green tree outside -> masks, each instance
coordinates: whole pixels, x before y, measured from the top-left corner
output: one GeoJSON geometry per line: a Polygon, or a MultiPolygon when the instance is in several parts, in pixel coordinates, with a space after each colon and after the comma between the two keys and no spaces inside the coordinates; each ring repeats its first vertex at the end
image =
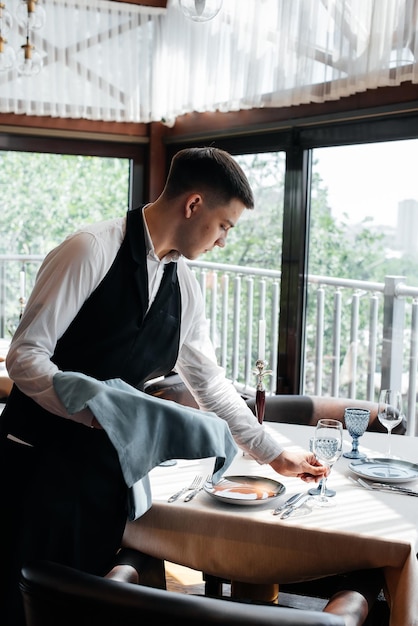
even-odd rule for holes
{"type": "MultiPolygon", "coordinates": [[[[0,152],[0,254],[44,255],[67,236],[85,224],[124,215],[128,207],[129,159],[14,152],[0,152]]],[[[383,282],[386,274],[403,274],[402,270],[414,268],[418,276],[418,265],[415,259],[385,257],[385,236],[375,231],[367,217],[354,230],[348,221],[338,222],[333,218],[328,200],[328,192],[314,166],[311,189],[311,212],[309,274],[351,278],[383,282]]],[[[201,260],[280,271],[281,262],[285,164],[284,151],[258,154],[240,155],[237,159],[247,174],[255,194],[255,209],[245,211],[237,227],[230,231],[225,249],[216,248],[201,260]]],[[[18,321],[19,311],[19,262],[0,265],[1,299],[8,303],[7,318],[7,335],[11,336],[18,321]]],[[[257,327],[261,303],[258,288],[253,291],[254,322],[251,329],[245,328],[245,313],[248,306],[247,286],[243,280],[240,354],[244,353],[246,337],[251,330],[254,348],[253,359],[257,358],[257,327]]],[[[306,359],[308,388],[312,381],[311,364],[314,358],[316,305],[314,288],[310,288],[308,297],[306,359]]],[[[333,300],[331,295],[326,300],[324,347],[325,377],[329,378],[331,369],[333,300]]],[[[25,263],[28,295],[32,286],[39,263],[25,263]]],[[[368,306],[365,298],[361,303],[360,319],[362,328],[366,330],[368,322],[368,306]]],[[[342,328],[342,345],[349,345],[350,323],[346,315],[342,328]]],[[[273,324],[268,324],[267,344],[272,341],[273,324]]],[[[266,321],[272,317],[270,301],[267,297],[266,321]]],[[[232,345],[232,327],[229,331],[228,345],[232,345]]],[[[344,306],[348,306],[351,296],[347,294],[344,306]]],[[[234,286],[231,282],[229,289],[231,298],[234,286]]]]}
{"type": "MultiPolygon", "coordinates": [[[[67,236],[85,224],[124,215],[128,207],[129,159],[17,152],[0,152],[0,254],[13,255],[39,255],[44,256],[67,236]]],[[[19,315],[19,276],[22,268],[18,262],[10,262],[0,266],[1,300],[7,304],[5,332],[8,336],[12,335],[17,324],[19,315]]],[[[26,294],[30,293],[39,264],[28,262],[24,265],[26,281],[26,294]]]]}

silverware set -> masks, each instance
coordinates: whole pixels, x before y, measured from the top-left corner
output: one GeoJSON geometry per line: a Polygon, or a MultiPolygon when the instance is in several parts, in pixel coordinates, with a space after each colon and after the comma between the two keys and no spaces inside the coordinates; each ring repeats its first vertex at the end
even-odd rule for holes
{"type": "Polygon", "coordinates": [[[196,475],[192,481],[189,486],[184,487],[174,494],[168,498],[168,502],[171,503],[177,500],[185,494],[189,492],[184,499],[185,503],[191,500],[204,488],[205,483],[211,481],[211,476],[210,474],[206,477],[206,481],[203,481],[203,477],[200,475],[196,475]]]}
{"type": "Polygon", "coordinates": [[[196,496],[204,487],[206,482],[210,481],[211,479],[211,475],[208,475],[203,483],[198,487],[197,487],[188,493],[186,497],[184,498],[184,502],[188,502],[196,496]]]}
{"type": "Polygon", "coordinates": [[[302,492],[294,495],[273,510],[273,515],[279,515],[281,519],[285,519],[289,517],[312,496],[307,492],[302,492]]]}
{"type": "MultiPolygon", "coordinates": [[[[417,497],[418,491],[410,488],[388,483],[372,482],[367,482],[361,478],[354,479],[351,475],[349,479],[356,485],[368,490],[402,494],[417,497]]],[[[295,494],[273,510],[273,515],[277,515],[282,519],[286,519],[292,515],[295,511],[309,500],[311,496],[308,492],[300,492],[295,494]]],[[[206,483],[212,481],[210,473],[205,479],[200,475],[195,476],[189,486],[184,487],[168,498],[169,503],[175,502],[185,494],[184,502],[189,502],[203,489],[206,483]]]]}
{"type": "MultiPolygon", "coordinates": [[[[390,493],[395,493],[412,496],[418,496],[418,491],[410,488],[398,485],[378,482],[367,482],[361,478],[354,479],[351,475],[349,479],[356,485],[368,490],[385,492],[390,493]]],[[[289,517],[310,498],[309,492],[301,492],[292,496],[273,510],[273,515],[279,515],[280,519],[286,519],[289,517]]]]}
{"type": "Polygon", "coordinates": [[[387,483],[373,482],[367,482],[361,478],[355,479],[351,477],[349,478],[354,484],[359,485],[364,488],[368,490],[372,490],[376,491],[396,493],[406,495],[414,496],[418,496],[418,491],[409,488],[387,483]]]}

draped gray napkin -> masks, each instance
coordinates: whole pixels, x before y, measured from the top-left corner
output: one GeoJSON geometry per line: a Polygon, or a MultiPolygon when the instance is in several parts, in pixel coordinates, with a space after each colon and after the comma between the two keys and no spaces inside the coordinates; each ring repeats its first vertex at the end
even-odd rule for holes
{"type": "Polygon", "coordinates": [[[135,492],[136,507],[130,516],[133,520],[151,507],[151,495],[148,472],[163,461],[170,459],[191,459],[216,457],[213,472],[213,482],[217,483],[232,462],[237,452],[237,448],[226,422],[213,413],[181,405],[171,401],[153,397],[138,390],[120,379],[101,381],[77,372],[58,372],[53,379],[54,388],[68,412],[72,414],[88,407],[106,432],[117,452],[126,484],[135,492]]]}

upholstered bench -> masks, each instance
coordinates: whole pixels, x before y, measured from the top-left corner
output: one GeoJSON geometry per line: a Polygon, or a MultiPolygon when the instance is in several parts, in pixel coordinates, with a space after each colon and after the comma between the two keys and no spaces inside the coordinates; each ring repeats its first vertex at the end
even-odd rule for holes
{"type": "MultiPolygon", "coordinates": [[[[308,425],[315,425],[319,419],[326,418],[336,419],[343,422],[345,407],[355,407],[368,408],[370,412],[369,431],[386,432],[386,430],[379,421],[377,416],[378,402],[365,401],[347,398],[324,396],[290,395],[266,395],[264,420],[273,422],[292,423],[308,425]]],[[[173,373],[161,379],[152,381],[145,385],[145,392],[158,397],[174,401],[187,406],[197,407],[197,403],[178,374],[173,373]]],[[[406,434],[406,420],[392,430],[397,434],[406,434]]],[[[245,398],[250,408],[255,412],[255,398],[245,398]]]]}

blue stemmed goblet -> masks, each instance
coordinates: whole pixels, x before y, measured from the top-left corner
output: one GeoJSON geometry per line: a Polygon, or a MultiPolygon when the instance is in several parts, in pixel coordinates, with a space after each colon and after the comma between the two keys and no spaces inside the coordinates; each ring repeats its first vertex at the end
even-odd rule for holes
{"type": "Polygon", "coordinates": [[[343,453],[344,457],[352,459],[361,459],[366,457],[366,455],[358,450],[358,440],[365,432],[369,423],[370,415],[370,411],[367,409],[349,407],[345,409],[344,417],[345,425],[352,439],[352,447],[350,451],[343,453]]]}

